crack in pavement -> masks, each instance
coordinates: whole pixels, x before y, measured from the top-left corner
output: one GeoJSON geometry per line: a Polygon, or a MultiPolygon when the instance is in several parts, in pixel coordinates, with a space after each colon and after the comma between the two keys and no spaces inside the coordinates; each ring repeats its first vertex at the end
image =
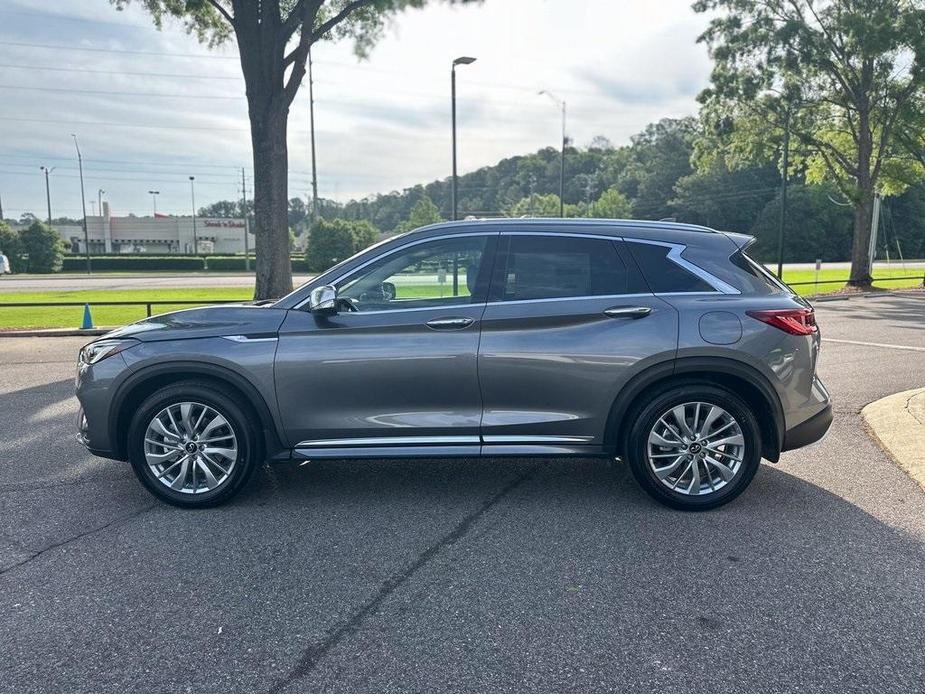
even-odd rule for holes
{"type": "Polygon", "coordinates": [[[268,694],[277,694],[290,684],[303,678],[311,672],[328,652],[347,637],[357,633],[365,620],[377,611],[379,607],[388,597],[409,580],[444,548],[453,544],[464,537],[472,526],[489,510],[515,489],[530,479],[538,472],[542,465],[533,465],[525,472],[512,480],[475,510],[462,518],[453,529],[420,553],[413,562],[404,569],[385,580],[375,595],[362,605],[347,622],[329,632],[321,643],[311,645],[303,650],[300,659],[287,675],[268,690],[268,694]]]}
{"type": "Polygon", "coordinates": [[[81,539],[113,527],[137,517],[159,505],[158,503],[153,503],[144,507],[129,514],[124,515],[110,521],[101,526],[91,529],[68,538],[48,545],[38,550],[32,550],[17,542],[17,544],[25,550],[33,554],[22,561],[0,570],[0,576],[4,575],[12,570],[25,565],[42,556],[46,553],[54,549],[64,546],[81,539]]]}

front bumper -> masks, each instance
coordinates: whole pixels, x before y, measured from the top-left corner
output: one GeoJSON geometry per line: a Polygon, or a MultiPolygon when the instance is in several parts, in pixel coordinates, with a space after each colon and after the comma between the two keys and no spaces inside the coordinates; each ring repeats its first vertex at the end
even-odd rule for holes
{"type": "Polygon", "coordinates": [[[829,429],[833,420],[833,409],[830,403],[819,412],[800,424],[786,431],[783,442],[782,451],[797,449],[819,441],[825,436],[829,429]]]}

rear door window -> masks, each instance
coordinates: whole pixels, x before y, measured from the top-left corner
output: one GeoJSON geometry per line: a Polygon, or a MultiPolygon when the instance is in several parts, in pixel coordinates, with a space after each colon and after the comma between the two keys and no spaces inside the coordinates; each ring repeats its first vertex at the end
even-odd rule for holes
{"type": "Polygon", "coordinates": [[[625,294],[627,290],[627,270],[617,251],[613,241],[596,238],[585,238],[578,236],[524,235],[510,235],[506,263],[500,281],[502,287],[500,300],[511,301],[625,294]]]}

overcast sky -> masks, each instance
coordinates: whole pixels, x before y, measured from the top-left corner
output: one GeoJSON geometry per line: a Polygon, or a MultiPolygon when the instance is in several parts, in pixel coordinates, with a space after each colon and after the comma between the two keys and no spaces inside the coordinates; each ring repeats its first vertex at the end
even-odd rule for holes
{"type": "MultiPolygon", "coordinates": [[[[478,57],[476,63],[458,69],[459,168],[462,173],[558,142],[561,125],[555,105],[536,91],[546,88],[568,101],[568,134],[580,146],[601,134],[620,145],[653,120],[696,113],[695,95],[705,86],[710,66],[704,47],[694,43],[706,20],[690,10],[691,0],[487,0],[482,4],[453,8],[440,3],[398,15],[367,61],[357,61],[349,44],[319,44],[315,50],[316,135],[320,195],[342,201],[445,177],[450,173],[449,66],[460,54],[478,57]]],[[[159,190],[158,212],[188,214],[191,206],[188,175],[196,175],[196,206],[240,196],[240,167],[247,168],[249,196],[251,157],[243,84],[233,42],[211,52],[173,23],[159,33],[139,7],[118,13],[107,0],[71,0],[57,4],[35,0],[0,1],[0,192],[5,216],[16,218],[28,210],[45,217],[45,190],[40,165],[56,167],[51,175],[53,216],[80,216],[80,191],[71,133],[78,133],[83,154],[89,214],[101,188],[116,214],[151,214],[151,189],[159,190]]],[[[290,196],[310,196],[307,83],[292,105],[289,130],[290,196]]]]}

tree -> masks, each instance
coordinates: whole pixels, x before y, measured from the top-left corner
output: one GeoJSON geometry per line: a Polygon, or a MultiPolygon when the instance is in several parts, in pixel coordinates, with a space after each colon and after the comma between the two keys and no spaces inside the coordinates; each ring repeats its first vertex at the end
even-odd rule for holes
{"type": "Polygon", "coordinates": [[[907,122],[917,116],[915,104],[922,99],[925,82],[925,12],[921,0],[699,0],[693,5],[697,12],[719,12],[700,39],[707,43],[715,63],[709,88],[701,94],[705,115],[712,124],[726,131],[724,139],[740,152],[760,151],[760,143],[779,142],[779,133],[786,127],[796,140],[810,182],[833,181],[854,205],[851,286],[869,286],[871,279],[868,255],[874,193],[899,193],[915,175],[914,159],[907,154],[907,122]]]}
{"type": "Polygon", "coordinates": [[[589,206],[588,212],[588,216],[595,218],[606,219],[625,219],[630,217],[632,213],[632,207],[630,202],[616,187],[612,187],[604,192],[598,199],[589,206]]]}
{"type": "MultiPolygon", "coordinates": [[[[306,73],[306,62],[311,46],[323,39],[353,38],[358,55],[364,56],[382,33],[384,19],[406,7],[423,7],[428,0],[227,0],[134,0],[147,10],[159,29],[167,16],[182,19],[188,31],[211,46],[224,43],[234,35],[238,47],[247,96],[253,155],[256,234],[256,299],[278,298],[292,289],[292,277],[288,246],[288,162],[287,129],[289,109],[306,73]]],[[[133,0],[109,0],[120,10],[133,0]]]]}
{"type": "Polygon", "coordinates": [[[559,195],[552,193],[543,195],[535,193],[527,197],[522,198],[509,208],[506,214],[510,217],[558,217],[559,213],[559,195]]]}
{"type": "Polygon", "coordinates": [[[320,219],[310,228],[308,244],[306,250],[306,260],[309,270],[315,272],[323,271],[340,261],[362,250],[378,240],[380,232],[366,220],[350,221],[339,219],[330,220],[320,219]]]}
{"type": "Polygon", "coordinates": [[[437,207],[428,196],[424,195],[414,205],[410,212],[408,219],[400,224],[395,230],[399,233],[403,233],[424,226],[444,221],[437,207]]]}
{"type": "Polygon", "coordinates": [[[27,271],[33,273],[48,273],[60,271],[62,266],[65,247],[64,242],[55,230],[40,221],[36,221],[19,233],[21,252],[27,256],[27,271]]]}
{"type": "Polygon", "coordinates": [[[11,271],[15,273],[22,272],[26,269],[21,258],[23,250],[20,235],[15,231],[4,221],[0,219],[0,251],[9,259],[11,271]]]}

